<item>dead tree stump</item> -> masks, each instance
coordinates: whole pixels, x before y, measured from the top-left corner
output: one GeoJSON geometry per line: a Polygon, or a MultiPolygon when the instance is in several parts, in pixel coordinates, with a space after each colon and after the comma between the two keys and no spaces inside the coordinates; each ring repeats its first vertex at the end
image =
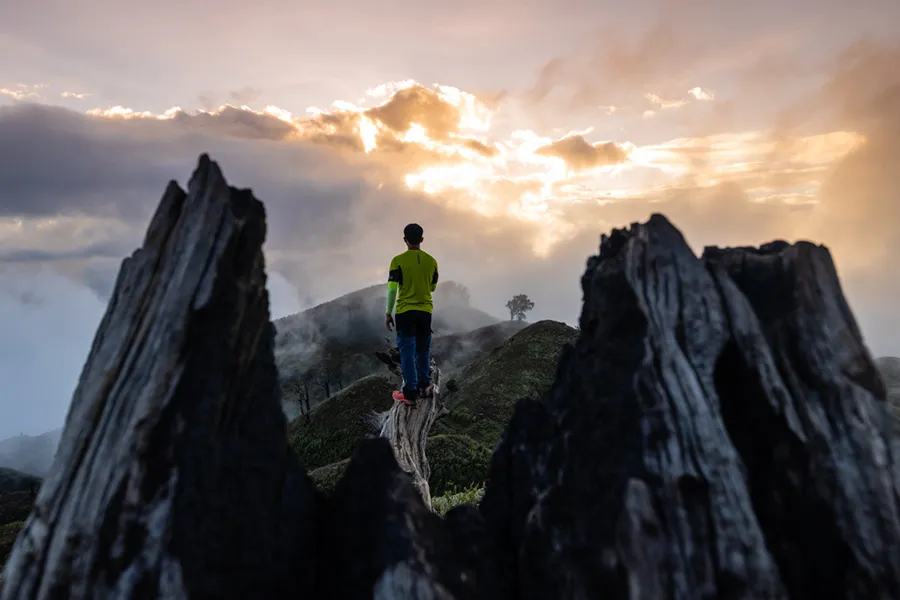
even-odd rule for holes
{"type": "MultiPolygon", "coordinates": [[[[391,409],[373,416],[373,426],[380,437],[387,439],[402,470],[409,474],[427,507],[432,508],[429,480],[431,471],[426,454],[427,441],[432,425],[444,408],[441,399],[441,373],[433,357],[431,363],[431,378],[433,386],[433,397],[420,398],[414,408],[401,403],[395,403],[391,409]]],[[[396,378],[398,386],[402,386],[403,379],[400,370],[399,355],[395,350],[387,354],[379,353],[378,357],[385,363],[396,378]]]]}
{"type": "Polygon", "coordinates": [[[284,416],[279,405],[262,249],[266,231],[264,206],[249,191],[229,188],[217,165],[203,155],[185,193],[171,182],[148,228],[143,246],[124,262],[75,391],[53,467],[6,565],[2,599],[85,598],[275,598],[288,591],[312,588],[314,519],[318,501],[314,488],[286,443],[284,416]]]}

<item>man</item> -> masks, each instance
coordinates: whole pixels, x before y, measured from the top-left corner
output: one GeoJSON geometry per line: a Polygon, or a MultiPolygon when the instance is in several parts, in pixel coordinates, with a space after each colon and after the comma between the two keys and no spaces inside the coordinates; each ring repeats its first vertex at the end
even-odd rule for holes
{"type": "Polygon", "coordinates": [[[435,259],[420,249],[423,238],[423,228],[414,223],[406,226],[403,232],[407,251],[393,258],[390,264],[385,324],[388,331],[396,324],[397,343],[401,359],[401,368],[404,384],[401,390],[394,391],[393,396],[395,400],[415,407],[418,397],[426,397],[431,394],[430,365],[431,324],[433,307],[432,296],[438,281],[438,267],[435,259]],[[393,316],[396,301],[396,323],[393,316]]]}

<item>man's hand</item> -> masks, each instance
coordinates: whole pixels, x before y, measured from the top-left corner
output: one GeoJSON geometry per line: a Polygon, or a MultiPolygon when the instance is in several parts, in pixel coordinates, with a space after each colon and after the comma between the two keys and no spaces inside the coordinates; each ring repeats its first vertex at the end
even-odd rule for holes
{"type": "Polygon", "coordinates": [[[393,330],[394,320],[391,314],[387,314],[385,318],[385,324],[386,328],[389,332],[393,330]]]}

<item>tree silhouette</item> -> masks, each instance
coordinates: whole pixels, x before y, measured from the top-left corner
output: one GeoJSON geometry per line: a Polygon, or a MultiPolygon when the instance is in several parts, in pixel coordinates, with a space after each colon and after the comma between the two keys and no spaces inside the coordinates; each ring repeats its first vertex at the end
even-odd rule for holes
{"type": "Polygon", "coordinates": [[[534,302],[530,300],[526,294],[516,294],[511,300],[507,302],[506,306],[510,313],[510,320],[524,320],[526,313],[534,308],[534,302]]]}

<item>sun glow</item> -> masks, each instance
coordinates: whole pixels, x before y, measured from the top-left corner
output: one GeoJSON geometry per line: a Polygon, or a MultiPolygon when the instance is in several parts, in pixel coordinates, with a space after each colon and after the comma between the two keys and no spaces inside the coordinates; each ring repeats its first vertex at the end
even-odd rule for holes
{"type": "MultiPolygon", "coordinates": [[[[590,127],[551,137],[525,127],[496,135],[492,128],[497,108],[460,89],[443,85],[424,86],[412,80],[384,83],[366,91],[358,102],[335,101],[329,110],[310,107],[303,118],[272,104],[262,110],[226,105],[211,111],[188,113],[177,106],[158,115],[118,106],[87,111],[99,118],[172,120],[203,115],[215,117],[236,111],[269,123],[279,123],[278,136],[286,127],[285,141],[323,144],[341,152],[358,152],[388,168],[378,170],[378,187],[399,184],[445,204],[485,216],[510,218],[537,225],[532,243],[535,254],[545,254],[585,226],[570,215],[572,206],[588,204],[597,205],[660,196],[672,189],[685,186],[708,187],[727,182],[738,183],[753,201],[798,204],[812,202],[829,166],[863,141],[862,135],[846,130],[776,141],[768,132],[742,131],[699,137],[678,138],[655,144],[637,145],[626,140],[604,140],[590,127]]],[[[654,105],[648,116],[659,118],[691,102],[714,102],[714,93],[696,86],[683,98],[668,99],[647,92],[640,101],[654,105]]],[[[605,115],[620,114],[612,106],[605,115]]]]}

